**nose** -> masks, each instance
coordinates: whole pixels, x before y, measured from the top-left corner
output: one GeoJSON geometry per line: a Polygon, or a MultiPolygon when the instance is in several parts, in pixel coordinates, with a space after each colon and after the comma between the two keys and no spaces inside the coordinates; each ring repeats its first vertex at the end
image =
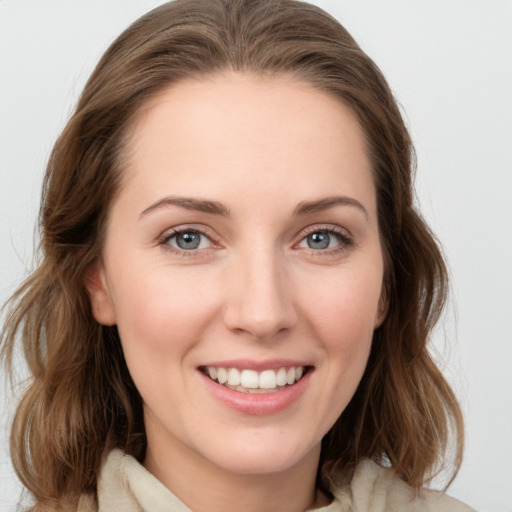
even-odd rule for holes
{"type": "Polygon", "coordinates": [[[239,256],[230,268],[227,287],[229,291],[224,318],[225,325],[232,331],[239,333],[245,333],[259,340],[271,340],[277,335],[292,328],[297,319],[296,310],[293,303],[293,288],[285,261],[271,250],[259,249],[239,256]]]}

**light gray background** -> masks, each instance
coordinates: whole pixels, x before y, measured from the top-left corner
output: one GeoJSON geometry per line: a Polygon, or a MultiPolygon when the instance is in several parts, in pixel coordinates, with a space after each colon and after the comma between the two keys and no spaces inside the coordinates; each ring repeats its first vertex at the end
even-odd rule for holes
{"type": "MultiPolygon", "coordinates": [[[[512,2],[508,0],[326,0],[314,2],[338,17],[382,69],[404,109],[418,151],[419,167],[417,182],[419,204],[444,245],[452,276],[453,293],[449,311],[435,338],[435,346],[462,403],[467,418],[467,450],[462,470],[449,492],[479,510],[490,512],[512,512],[512,336],[509,322],[512,315],[512,2]]],[[[92,67],[114,37],[138,16],[162,2],[155,0],[0,0],[0,302],[7,298],[32,264],[35,227],[43,169],[52,144],[63,126],[92,67]]],[[[20,491],[8,459],[5,414],[0,415],[0,510],[14,510],[20,491]]],[[[0,409],[12,413],[13,397],[2,379],[0,409]]]]}

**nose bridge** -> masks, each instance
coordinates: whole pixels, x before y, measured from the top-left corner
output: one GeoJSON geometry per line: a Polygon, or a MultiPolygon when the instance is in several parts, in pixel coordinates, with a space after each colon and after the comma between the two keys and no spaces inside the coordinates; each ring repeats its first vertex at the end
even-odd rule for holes
{"type": "Polygon", "coordinates": [[[269,338],[281,331],[291,327],[296,318],[293,306],[291,284],[285,261],[285,257],[270,244],[260,245],[243,250],[237,255],[230,281],[231,294],[226,311],[226,323],[230,329],[247,332],[259,339],[269,338]]]}

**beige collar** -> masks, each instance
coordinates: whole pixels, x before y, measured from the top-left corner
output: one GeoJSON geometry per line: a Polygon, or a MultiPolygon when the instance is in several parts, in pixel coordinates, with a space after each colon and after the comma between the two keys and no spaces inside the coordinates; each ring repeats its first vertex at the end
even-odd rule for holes
{"type": "MultiPolygon", "coordinates": [[[[101,471],[98,487],[99,512],[190,512],[189,508],[184,504],[168,489],[131,456],[125,454],[120,450],[116,449],[110,453],[101,471]]],[[[315,512],[350,512],[351,508],[348,500],[349,492],[345,496],[339,496],[344,501],[344,506],[338,497],[327,506],[315,509],[315,512]]]]}
{"type": "MultiPolygon", "coordinates": [[[[315,512],[474,512],[474,510],[442,493],[424,490],[416,491],[395,477],[392,470],[381,467],[368,459],[364,459],[357,465],[351,483],[337,483],[335,474],[331,491],[335,498],[329,505],[315,509],[315,512]]],[[[109,455],[102,469],[98,485],[98,512],[190,512],[189,508],[184,504],[168,489],[132,457],[119,450],[113,450],[109,455]]]]}

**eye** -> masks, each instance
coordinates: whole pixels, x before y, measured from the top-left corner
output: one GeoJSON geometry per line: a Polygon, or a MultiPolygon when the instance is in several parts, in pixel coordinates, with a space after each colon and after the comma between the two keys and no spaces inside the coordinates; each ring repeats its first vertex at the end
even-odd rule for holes
{"type": "Polygon", "coordinates": [[[352,240],[350,236],[344,232],[332,228],[326,229],[320,229],[316,229],[311,231],[299,242],[298,247],[310,249],[315,251],[343,250],[348,246],[352,244],[352,240]]]}
{"type": "Polygon", "coordinates": [[[332,247],[333,241],[335,245],[336,243],[338,241],[327,232],[316,232],[307,236],[304,240],[309,248],[318,250],[325,249],[332,247]]]}
{"type": "Polygon", "coordinates": [[[161,241],[162,245],[166,244],[181,251],[192,251],[209,248],[212,244],[212,240],[203,233],[197,230],[189,229],[185,229],[183,230],[175,230],[171,233],[165,236],[161,241]]]}

